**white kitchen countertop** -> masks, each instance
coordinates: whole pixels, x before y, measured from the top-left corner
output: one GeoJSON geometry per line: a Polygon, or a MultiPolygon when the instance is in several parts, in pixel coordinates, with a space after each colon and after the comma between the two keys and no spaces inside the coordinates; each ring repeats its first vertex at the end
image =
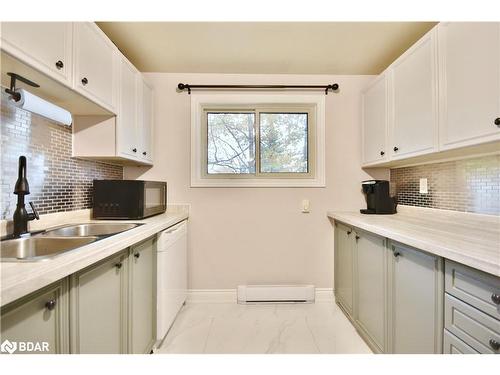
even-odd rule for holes
{"type": "Polygon", "coordinates": [[[327,216],[335,220],[362,229],[399,242],[483,271],[500,277],[500,216],[474,214],[451,211],[403,206],[398,206],[398,213],[393,215],[368,215],[355,212],[328,211],[327,216]]]}
{"type": "MultiPolygon", "coordinates": [[[[132,229],[97,241],[74,250],[69,251],[50,259],[34,262],[0,262],[0,305],[2,306],[76,272],[84,268],[123,250],[136,243],[148,238],[153,235],[188,218],[188,209],[176,209],[169,212],[141,220],[118,221],[122,223],[132,222],[145,224],[132,229]]],[[[106,221],[89,220],[87,212],[87,220],[82,220],[82,213],[76,213],[71,217],[66,214],[65,221],[59,221],[57,225],[53,218],[50,226],[75,223],[94,222],[112,222],[106,221]]]]}

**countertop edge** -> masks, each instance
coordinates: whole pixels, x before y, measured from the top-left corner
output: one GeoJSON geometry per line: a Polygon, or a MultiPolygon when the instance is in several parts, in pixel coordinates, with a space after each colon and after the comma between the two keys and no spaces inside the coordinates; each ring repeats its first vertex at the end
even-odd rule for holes
{"type": "MultiPolygon", "coordinates": [[[[159,219],[153,217],[150,223],[146,222],[137,228],[131,229],[132,233],[128,231],[111,236],[69,252],[60,256],[58,264],[52,269],[48,271],[43,269],[30,275],[29,272],[24,272],[25,274],[21,281],[5,280],[2,275],[0,290],[0,306],[4,306],[83,269],[124,250],[132,245],[148,238],[163,230],[175,225],[189,218],[189,214],[185,212],[170,214],[169,218],[159,219]],[[64,257],[68,257],[68,262],[60,261],[64,257]],[[95,249],[98,245],[100,249],[95,249]],[[89,248],[94,248],[91,250],[86,250],[89,248]]],[[[139,220],[130,220],[129,222],[142,222],[139,220]]],[[[6,272],[2,269],[2,274],[6,272]]],[[[50,258],[47,262],[51,262],[50,258]]]]}
{"type": "Polygon", "coordinates": [[[352,213],[346,212],[343,214],[342,212],[328,211],[327,216],[332,219],[358,228],[415,248],[456,262],[487,273],[495,276],[500,277],[500,267],[498,263],[490,262],[463,253],[462,251],[443,245],[439,243],[427,240],[425,238],[419,239],[402,233],[395,229],[388,229],[375,224],[370,224],[349,216],[352,213]]]}

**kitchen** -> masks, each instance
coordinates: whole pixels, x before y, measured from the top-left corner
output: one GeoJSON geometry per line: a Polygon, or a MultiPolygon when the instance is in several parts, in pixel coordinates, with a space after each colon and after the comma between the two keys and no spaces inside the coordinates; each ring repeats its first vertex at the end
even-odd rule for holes
{"type": "Polygon", "coordinates": [[[500,22],[265,22],[1,22],[1,171],[1,352],[67,354],[371,354],[499,354],[500,346],[500,22]],[[334,59],[320,59],[324,49],[333,50],[334,59]],[[308,53],[294,54],[295,44],[307,49],[308,53]],[[260,47],[267,53],[253,54],[260,47]]]}

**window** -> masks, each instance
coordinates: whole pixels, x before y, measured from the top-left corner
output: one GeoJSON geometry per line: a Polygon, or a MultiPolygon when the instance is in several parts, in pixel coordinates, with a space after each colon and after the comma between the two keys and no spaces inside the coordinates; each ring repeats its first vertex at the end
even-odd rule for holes
{"type": "Polygon", "coordinates": [[[207,136],[207,174],[255,174],[255,113],[223,112],[207,112],[206,116],[207,136]]]}
{"type": "Polygon", "coordinates": [[[192,97],[192,186],[324,186],[324,96],[272,95],[194,95],[192,97]]]}

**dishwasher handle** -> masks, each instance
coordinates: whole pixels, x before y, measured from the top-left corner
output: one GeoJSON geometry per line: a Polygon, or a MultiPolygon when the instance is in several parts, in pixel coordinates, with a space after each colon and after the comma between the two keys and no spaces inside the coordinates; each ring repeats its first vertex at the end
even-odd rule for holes
{"type": "Polygon", "coordinates": [[[159,233],[158,240],[161,247],[162,247],[174,242],[183,235],[187,232],[187,226],[185,221],[182,222],[177,224],[159,233]]]}

